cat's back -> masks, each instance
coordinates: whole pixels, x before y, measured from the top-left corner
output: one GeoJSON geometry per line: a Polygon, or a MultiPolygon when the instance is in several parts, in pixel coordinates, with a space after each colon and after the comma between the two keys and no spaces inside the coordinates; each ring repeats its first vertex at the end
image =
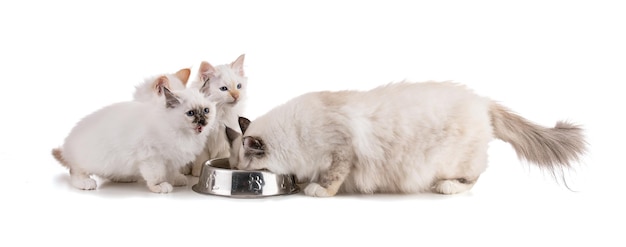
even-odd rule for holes
{"type": "Polygon", "coordinates": [[[106,106],[87,115],[78,122],[70,134],[68,138],[72,138],[72,136],[84,136],[86,137],[96,135],[103,135],[107,133],[114,132],[124,131],[124,129],[132,129],[135,125],[142,124],[143,122],[152,120],[155,112],[154,107],[151,103],[132,101],[125,102],[119,102],[106,106]]]}

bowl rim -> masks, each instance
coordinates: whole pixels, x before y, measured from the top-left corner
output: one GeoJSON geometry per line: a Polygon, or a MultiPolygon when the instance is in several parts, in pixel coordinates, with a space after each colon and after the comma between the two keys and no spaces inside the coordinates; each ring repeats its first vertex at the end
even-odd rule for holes
{"type": "Polygon", "coordinates": [[[215,164],[219,164],[222,162],[228,163],[229,158],[216,158],[214,159],[210,159],[203,163],[202,169],[197,183],[192,186],[192,190],[195,192],[206,195],[213,195],[231,198],[262,198],[298,194],[301,190],[294,175],[290,174],[275,174],[268,170],[237,170],[215,166],[215,164]],[[293,181],[291,188],[287,191],[283,193],[259,194],[253,195],[255,194],[226,194],[216,193],[212,190],[208,189],[205,190],[203,186],[200,185],[201,181],[200,179],[204,173],[213,171],[219,174],[229,175],[231,176],[238,173],[260,173],[264,176],[269,176],[278,177],[282,176],[291,178],[293,181]],[[209,171],[205,171],[204,169],[209,169],[209,171]]]}

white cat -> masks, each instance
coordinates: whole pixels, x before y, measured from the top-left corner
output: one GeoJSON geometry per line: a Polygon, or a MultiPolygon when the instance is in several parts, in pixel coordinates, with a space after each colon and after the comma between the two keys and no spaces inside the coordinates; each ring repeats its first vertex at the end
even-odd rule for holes
{"type": "Polygon", "coordinates": [[[192,88],[198,88],[204,85],[208,88],[209,100],[216,102],[217,113],[216,118],[216,127],[208,136],[205,148],[196,158],[192,165],[191,175],[196,176],[200,175],[202,165],[209,159],[230,157],[229,146],[225,134],[225,126],[229,126],[234,129],[237,124],[238,119],[243,113],[245,106],[247,86],[247,78],[244,73],[243,65],[245,54],[241,54],[236,60],[229,64],[224,64],[213,67],[210,63],[203,61],[200,66],[197,77],[190,86],[192,88]]]}
{"type": "Polygon", "coordinates": [[[169,74],[161,75],[150,77],[145,79],[143,83],[135,86],[135,91],[133,95],[133,99],[137,101],[141,101],[145,102],[150,101],[157,99],[163,99],[163,93],[161,89],[162,88],[158,83],[157,77],[166,76],[168,80],[167,84],[163,85],[171,91],[185,89],[191,72],[189,68],[180,69],[180,70],[173,74],[169,74]]]}
{"type": "Polygon", "coordinates": [[[130,182],[144,179],[152,192],[167,193],[172,191],[174,186],[186,186],[187,178],[179,172],[183,166],[194,159],[203,148],[208,134],[215,123],[215,104],[207,100],[204,94],[197,89],[187,89],[170,92],[165,86],[170,82],[167,76],[160,76],[155,83],[166,99],[161,103],[132,101],[116,103],[98,110],[79,121],[67,137],[62,147],[53,149],[52,154],[60,163],[69,169],[72,185],[80,189],[91,190],[97,187],[96,181],[89,176],[95,175],[118,182],[130,182]]]}
{"type": "Polygon", "coordinates": [[[463,86],[447,82],[434,82],[416,83],[402,82],[389,84],[367,91],[318,92],[305,94],[275,108],[251,122],[242,118],[240,122],[243,138],[231,130],[227,136],[233,144],[233,152],[230,162],[242,170],[266,169],[279,174],[295,174],[300,181],[311,181],[304,189],[305,194],[311,196],[332,196],[339,192],[354,193],[414,193],[430,191],[446,194],[460,193],[471,189],[487,166],[487,155],[488,143],[495,137],[511,144],[520,158],[552,171],[566,169],[586,151],[586,145],[581,128],[566,122],[558,122],[554,128],[541,127],[517,115],[490,99],[478,96],[463,86]]]}

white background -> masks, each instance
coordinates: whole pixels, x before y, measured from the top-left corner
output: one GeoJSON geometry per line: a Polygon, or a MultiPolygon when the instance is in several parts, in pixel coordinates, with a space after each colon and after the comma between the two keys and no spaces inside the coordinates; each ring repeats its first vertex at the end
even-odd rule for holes
{"type": "Polygon", "coordinates": [[[73,246],[220,246],[224,245],[297,246],[381,245],[428,246],[624,246],[624,153],[623,87],[626,77],[625,7],[618,1],[439,1],[384,1],[100,1],[3,1],[0,5],[1,130],[0,153],[0,246],[39,246],[46,244],[73,246]],[[495,139],[489,148],[490,166],[471,192],[451,196],[433,195],[345,195],[322,199],[298,195],[247,200],[200,195],[188,187],[177,188],[170,194],[153,194],[142,184],[101,184],[96,191],[81,191],[69,186],[69,173],[50,156],[50,150],[60,144],[79,118],[107,104],[131,99],[134,87],[146,77],[195,65],[204,59],[214,64],[229,63],[242,53],[246,54],[244,68],[249,80],[249,102],[245,115],[252,119],[293,97],[309,91],[351,89],[363,90],[394,81],[450,80],[466,84],[480,94],[497,100],[534,122],[547,126],[566,118],[584,126],[591,147],[582,164],[566,178],[576,193],[519,160],[509,145],[495,139]]]}

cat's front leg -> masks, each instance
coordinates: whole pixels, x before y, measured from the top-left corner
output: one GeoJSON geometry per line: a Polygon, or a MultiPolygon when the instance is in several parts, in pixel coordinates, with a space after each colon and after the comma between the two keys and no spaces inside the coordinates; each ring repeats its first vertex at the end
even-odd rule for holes
{"type": "Polygon", "coordinates": [[[333,154],[333,158],[332,163],[329,169],[321,173],[319,177],[317,182],[310,183],[305,187],[304,191],[305,195],[317,197],[328,197],[336,195],[336,194],[343,183],[345,179],[350,172],[351,167],[352,163],[348,157],[347,152],[337,152],[333,154]]]}
{"type": "Polygon", "coordinates": [[[167,180],[168,170],[164,162],[160,161],[152,160],[154,161],[147,161],[140,164],[139,167],[140,172],[144,179],[146,180],[147,186],[152,192],[159,193],[168,193],[173,191],[173,187],[167,180]]]}
{"type": "Polygon", "coordinates": [[[208,150],[205,148],[196,158],[192,165],[191,166],[191,175],[195,177],[199,177],[200,175],[202,166],[210,159],[210,156],[208,150]]]}
{"type": "Polygon", "coordinates": [[[173,186],[186,186],[188,182],[187,177],[184,175],[176,171],[171,175],[170,182],[173,186]]]}

